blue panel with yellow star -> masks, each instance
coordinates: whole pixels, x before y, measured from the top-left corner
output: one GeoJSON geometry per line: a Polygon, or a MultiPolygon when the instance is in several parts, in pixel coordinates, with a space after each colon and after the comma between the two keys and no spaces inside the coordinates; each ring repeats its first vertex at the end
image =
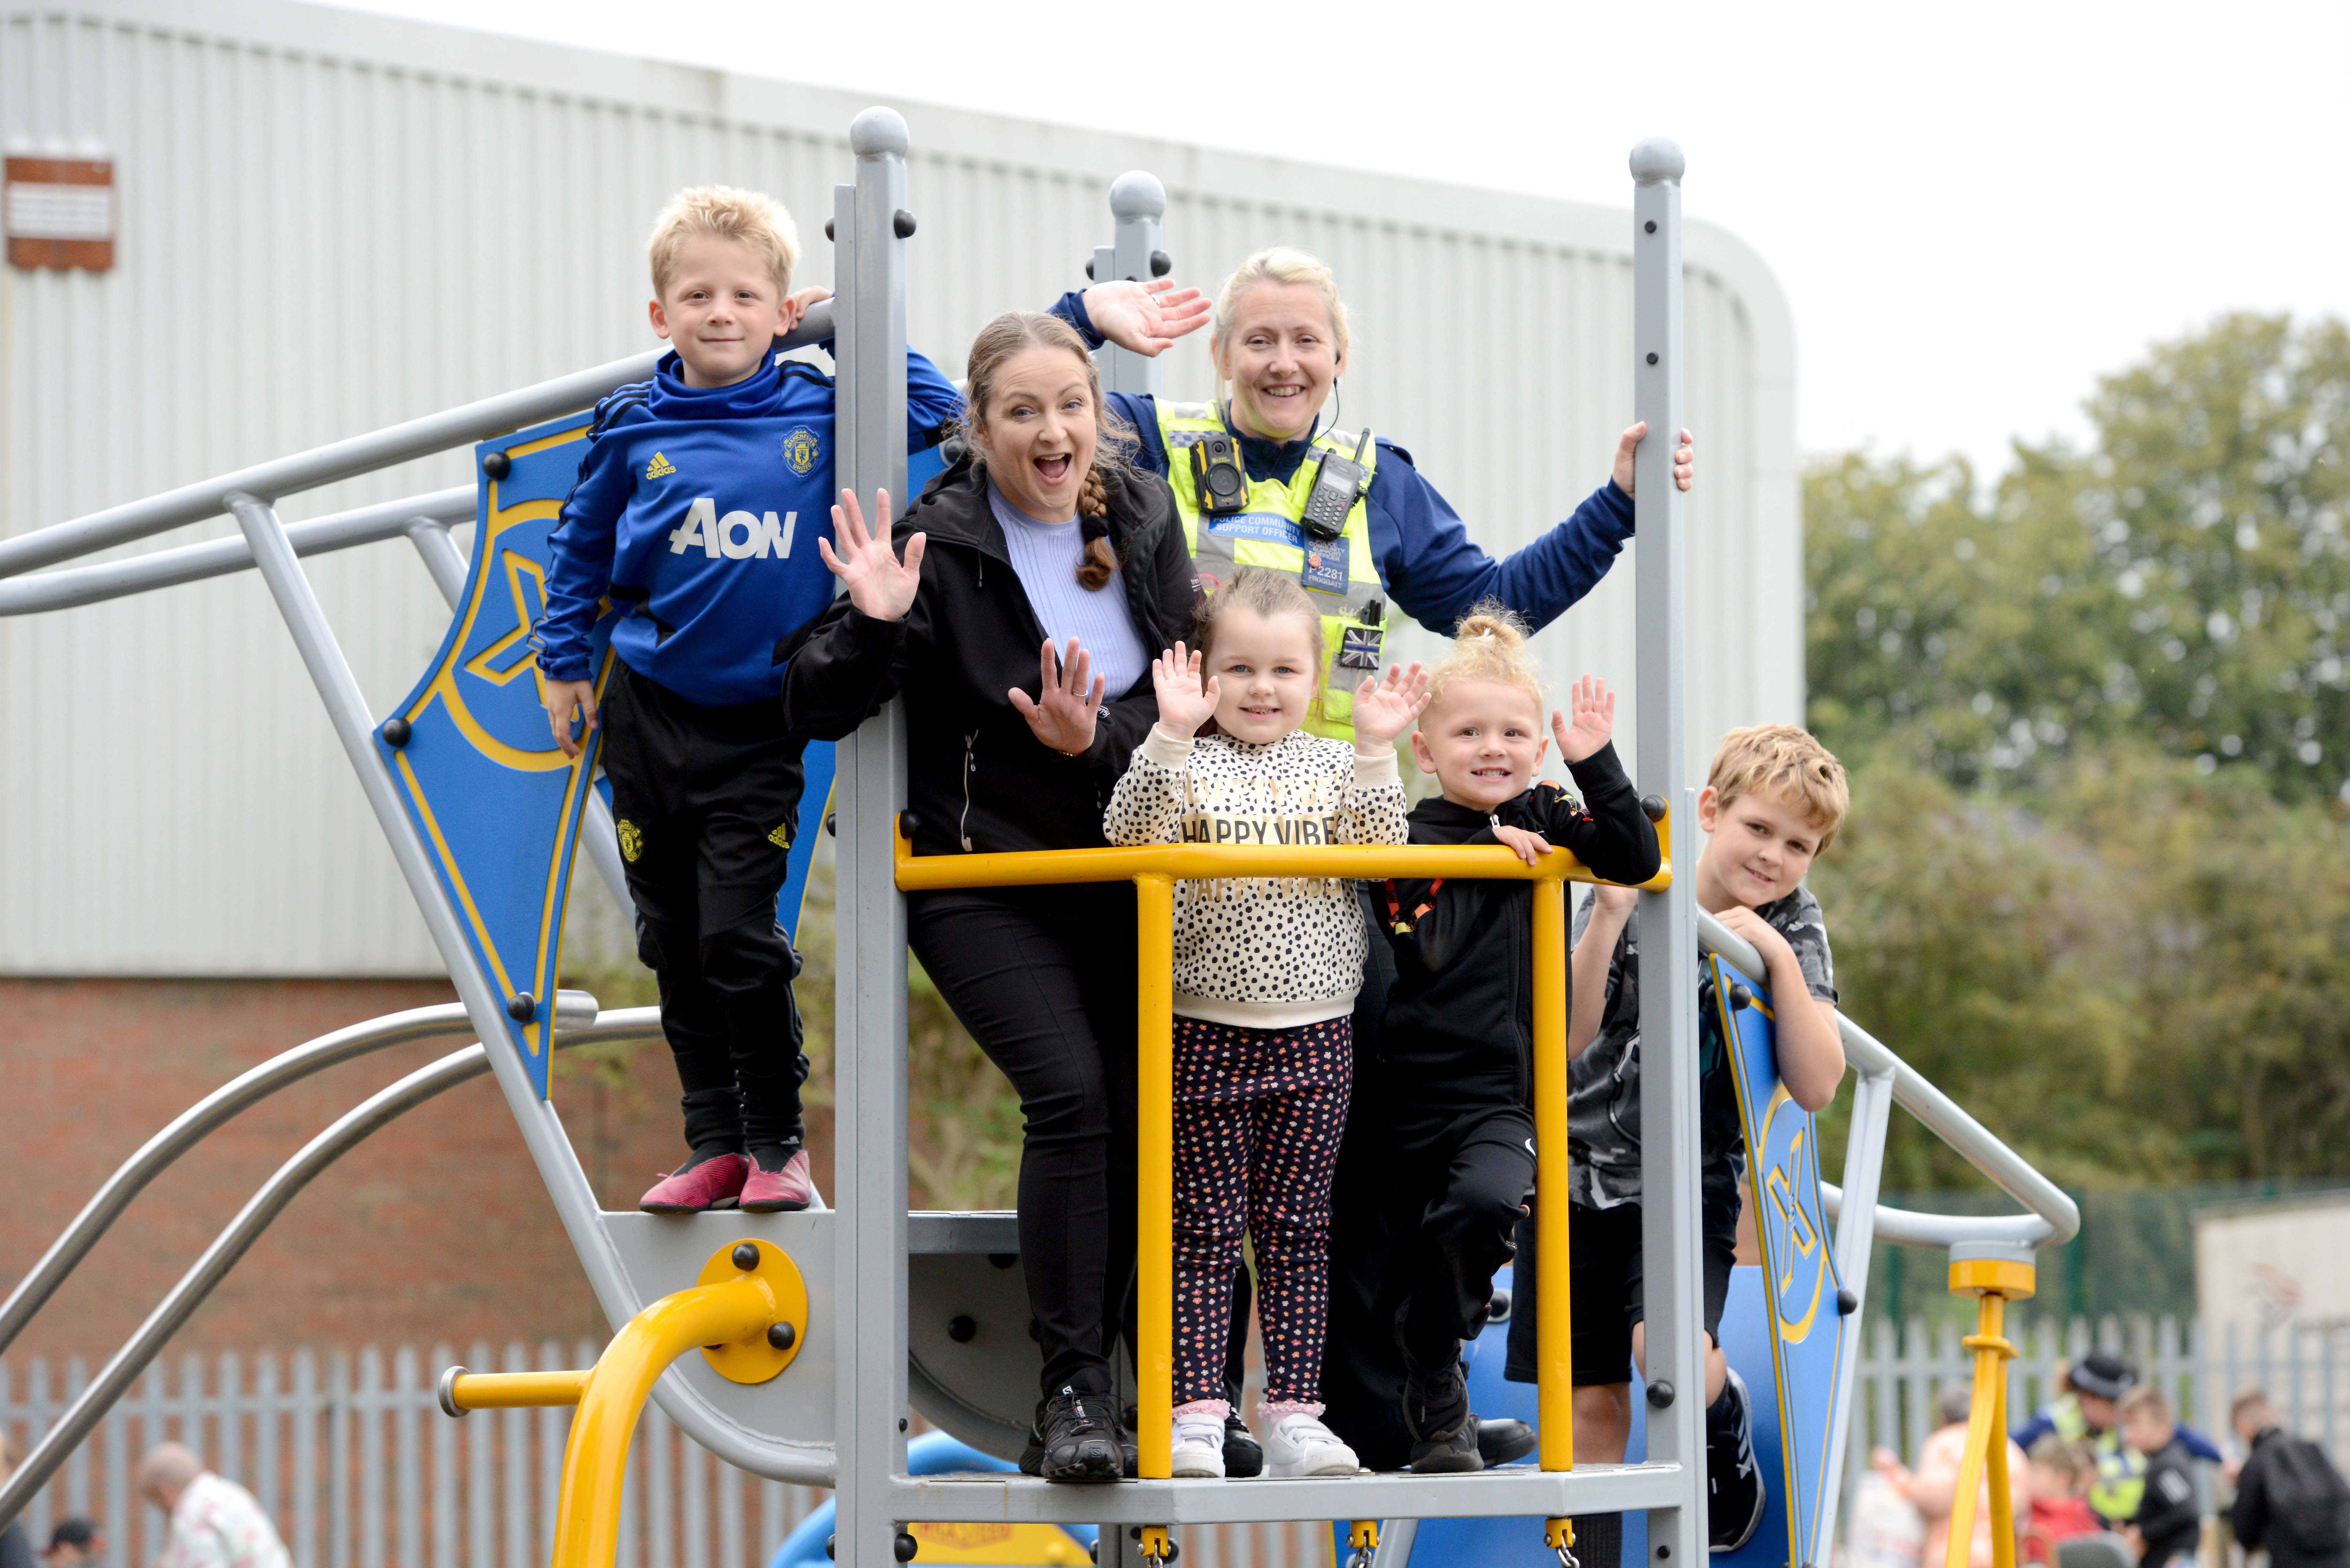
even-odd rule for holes
{"type": "MultiPolygon", "coordinates": [[[[1747,1154],[1748,1191],[1762,1257],[1761,1302],[1775,1391],[1758,1391],[1754,1407],[1759,1421],[1776,1407],[1780,1466],[1762,1464],[1769,1494],[1766,1519],[1743,1549],[1718,1561],[1721,1568],[1762,1568],[1826,1563],[1831,1525],[1820,1508],[1832,1465],[1841,1460],[1829,1450],[1831,1417],[1844,1359],[1856,1351],[1857,1318],[1843,1313],[1842,1283],[1820,1193],[1818,1136],[1814,1117],[1792,1100],[1776,1070],[1773,1013],[1760,986],[1717,957],[1707,960],[1715,1025],[1728,1043],[1747,1154]]],[[[1768,1456],[1767,1433],[1755,1433],[1758,1456],[1768,1456]]],[[[1739,1336],[1724,1323],[1724,1349],[1739,1336]]],[[[1751,1380],[1760,1368],[1749,1364],[1742,1370],[1751,1380]]],[[[1810,997],[1798,993],[1795,1004],[1811,1005],[1810,997]]]]}
{"type": "MultiPolygon", "coordinates": [[[[393,746],[380,725],[375,740],[484,971],[508,1003],[508,1033],[542,1097],[546,1094],[551,999],[559,983],[562,920],[570,870],[601,734],[591,733],[579,759],[567,759],[551,737],[529,630],[543,610],[548,536],[577,472],[588,417],[575,414],[483,445],[476,457],[502,452],[511,465],[502,479],[483,473],[471,569],[453,620],[429,670],[392,713],[409,726],[403,744],[393,746]]],[[[608,603],[595,631],[593,648],[599,692],[611,671],[608,636],[616,618],[608,603]]]]}

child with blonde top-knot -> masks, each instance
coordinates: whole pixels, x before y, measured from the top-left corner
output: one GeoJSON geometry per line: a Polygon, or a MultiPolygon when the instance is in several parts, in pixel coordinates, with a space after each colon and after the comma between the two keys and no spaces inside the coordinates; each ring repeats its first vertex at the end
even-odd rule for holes
{"type": "MultiPolygon", "coordinates": [[[[1175,1329],[1173,1475],[1222,1478],[1226,1417],[1225,1358],[1234,1272],[1244,1231],[1254,1243],[1267,1386],[1262,1406],[1267,1472],[1275,1477],[1354,1474],[1357,1457],[1323,1424],[1318,1382],[1326,1314],[1329,1195],[1354,1071],[1351,1019],[1367,944],[1351,883],[1324,877],[1178,882],[1174,940],[1175,1329]]],[[[1425,706],[1427,679],[1418,664],[1365,682],[1352,699],[1353,744],[1300,728],[1321,698],[1322,616],[1295,576],[1243,566],[1199,608],[1194,651],[1178,642],[1155,665],[1159,718],[1115,789],[1103,828],[1112,844],[1367,845],[1405,843],[1404,794],[1392,742],[1425,706]]]]}
{"type": "MultiPolygon", "coordinates": [[[[1485,1326],[1495,1271],[1513,1255],[1513,1232],[1534,1183],[1531,959],[1533,894],[1529,881],[1389,879],[1378,898],[1397,969],[1381,1025],[1371,1102],[1387,1106],[1388,1254],[1378,1324],[1391,1325],[1404,1365],[1401,1418],[1410,1438],[1409,1468],[1421,1472],[1475,1470],[1484,1466],[1461,1366],[1461,1346],[1485,1326]]],[[[1545,740],[1543,684],[1517,616],[1487,603],[1460,623],[1453,652],[1431,675],[1429,702],[1411,743],[1417,763],[1440,788],[1409,815],[1410,844],[1507,846],[1530,863],[1564,847],[1598,876],[1618,883],[1644,883],[1660,867],[1659,841],[1610,744],[1616,697],[1590,676],[1575,683],[1567,711],[1552,711],[1545,740]],[[1538,781],[1552,739],[1576,787],[1538,781]]]]}

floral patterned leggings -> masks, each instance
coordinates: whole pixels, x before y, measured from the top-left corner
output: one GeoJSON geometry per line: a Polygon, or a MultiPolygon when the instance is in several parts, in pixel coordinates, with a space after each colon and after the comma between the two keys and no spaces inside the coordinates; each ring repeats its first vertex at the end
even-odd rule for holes
{"type": "Polygon", "coordinates": [[[1267,1371],[1265,1408],[1284,1415],[1295,1408],[1320,1414],[1319,1377],[1327,1312],[1326,1260],[1332,1179],[1346,1118],[1352,1073],[1351,1019],[1343,1016],[1295,1028],[1261,1030],[1180,1017],[1174,1020],[1174,1405],[1178,1410],[1222,1406],[1233,1274],[1244,1232],[1253,1240],[1262,1339],[1267,1371]]]}

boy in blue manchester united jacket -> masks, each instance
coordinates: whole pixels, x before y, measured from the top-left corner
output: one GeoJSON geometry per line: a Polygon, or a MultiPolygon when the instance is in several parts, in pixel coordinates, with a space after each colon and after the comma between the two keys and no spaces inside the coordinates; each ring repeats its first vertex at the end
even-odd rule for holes
{"type": "MultiPolygon", "coordinates": [[[[808,364],[776,361],[772,346],[826,290],[790,291],[799,243],[789,213],[767,197],[720,186],[681,191],[658,218],[650,243],[653,329],[674,345],[650,381],[619,389],[597,408],[579,475],[552,536],[546,609],[535,639],[554,735],[568,755],[600,722],[619,841],[636,911],[639,957],[658,976],[664,1026],[680,1073],[689,1158],[641,1199],[648,1211],[802,1210],[811,1199],[799,1097],[806,1069],[791,985],[797,960],[775,918],[803,787],[802,742],[784,730],[775,647],[829,603],[833,582],[814,545],[832,500],[836,401],[832,379],[808,364]],[[629,609],[611,636],[617,663],[598,705],[588,638],[605,597],[629,609]]],[[[922,448],[960,411],[960,395],[929,360],[908,354],[909,442],[922,448]]]]}

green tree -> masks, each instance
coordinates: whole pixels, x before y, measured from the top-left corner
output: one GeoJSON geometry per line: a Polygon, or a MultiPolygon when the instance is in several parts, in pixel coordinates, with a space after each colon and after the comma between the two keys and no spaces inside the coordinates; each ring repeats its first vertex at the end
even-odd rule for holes
{"type": "Polygon", "coordinates": [[[2138,708],[2157,742],[2174,753],[2258,763],[2284,794],[2335,794],[2350,773],[2350,328],[2332,318],[2296,330],[2286,317],[2225,317],[2202,334],[2156,347],[2146,362],[2105,380],[2087,408],[2099,436],[2086,462],[2048,462],[2044,480],[2028,471],[2023,489],[2045,506],[2063,501],[2094,538],[2115,590],[2128,605],[2128,663],[2139,693],[2138,708]]]}
{"type": "Polygon", "coordinates": [[[2014,465],[1986,493],[1969,466],[1845,454],[1813,465],[1806,484],[1812,722],[1831,745],[1866,751],[1887,745],[1964,787],[2032,782],[2077,748],[2136,734],[2206,768],[2253,763],[2288,797],[2337,794],[2350,767],[2350,329],[2330,318],[2296,329],[2287,318],[2239,315],[2151,351],[2144,363],[2105,379],[2086,407],[2096,435],[2090,449],[2018,446],[2014,465]]]}

